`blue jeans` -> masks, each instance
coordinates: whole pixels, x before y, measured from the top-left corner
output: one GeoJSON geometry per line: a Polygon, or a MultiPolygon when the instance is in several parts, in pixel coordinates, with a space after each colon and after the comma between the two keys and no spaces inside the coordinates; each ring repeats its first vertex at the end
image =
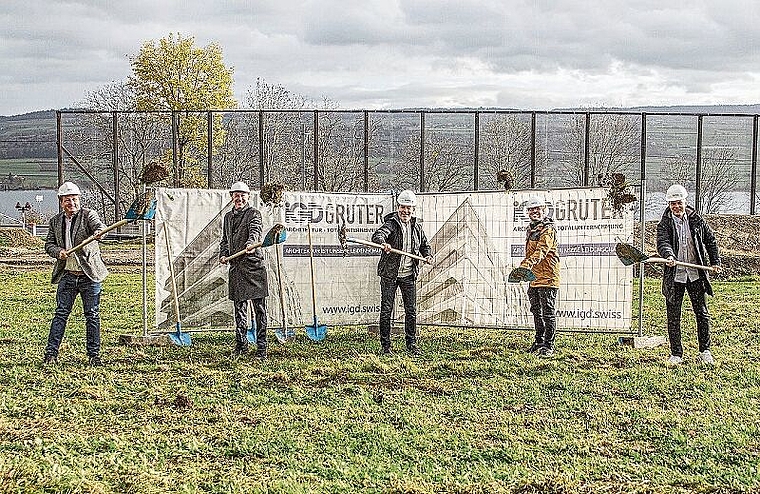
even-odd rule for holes
{"type": "Polygon", "coordinates": [[[548,348],[553,349],[556,332],[556,315],[555,306],[558,289],[550,287],[529,287],[527,293],[530,304],[530,310],[534,316],[535,338],[535,343],[548,348]]]}
{"type": "Polygon", "coordinates": [[[414,275],[402,278],[390,278],[380,277],[381,297],[381,306],[379,322],[380,340],[381,346],[385,349],[390,349],[391,343],[390,339],[391,327],[391,319],[397,288],[399,288],[401,292],[405,315],[405,338],[407,349],[416,346],[416,288],[414,275]]]}
{"type": "Polygon", "coordinates": [[[59,347],[63,338],[66,325],[77,295],[81,295],[84,314],[86,321],[86,350],[89,357],[98,356],[100,352],[100,324],[99,305],[102,286],[100,282],[95,282],[83,274],[79,276],[67,272],[63,274],[58,284],[56,296],[57,305],[50,329],[45,354],[57,356],[59,347]]]}

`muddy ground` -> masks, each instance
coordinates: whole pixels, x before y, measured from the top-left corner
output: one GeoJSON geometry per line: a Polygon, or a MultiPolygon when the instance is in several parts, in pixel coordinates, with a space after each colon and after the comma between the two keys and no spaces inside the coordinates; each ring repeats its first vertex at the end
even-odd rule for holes
{"type": "MultiPolygon", "coordinates": [[[[706,219],[713,229],[718,240],[724,269],[717,279],[724,279],[755,275],[760,275],[760,216],[736,215],[707,215],[706,219]]],[[[44,253],[42,240],[34,237],[20,229],[0,229],[0,266],[10,266],[34,269],[46,266],[52,267],[54,260],[44,253]]],[[[118,271],[139,271],[143,263],[140,242],[122,243],[114,243],[106,241],[100,245],[105,264],[118,271]]],[[[648,222],[646,226],[646,254],[655,255],[656,222],[648,222]]],[[[661,273],[661,266],[649,264],[646,272],[653,275],[661,273]]],[[[146,260],[149,266],[153,267],[153,252],[152,245],[148,245],[146,260]]],[[[638,230],[634,236],[638,240],[638,230]]]]}

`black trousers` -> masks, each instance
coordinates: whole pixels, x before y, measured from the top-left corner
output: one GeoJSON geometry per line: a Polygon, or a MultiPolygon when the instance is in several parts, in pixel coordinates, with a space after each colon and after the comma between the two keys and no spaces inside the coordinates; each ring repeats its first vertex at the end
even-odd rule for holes
{"type": "Polygon", "coordinates": [[[234,301],[235,331],[235,339],[238,347],[247,347],[248,344],[246,334],[251,324],[248,318],[247,303],[252,303],[253,312],[252,317],[255,317],[256,329],[257,349],[262,350],[266,350],[267,346],[267,338],[266,333],[267,327],[266,298],[251,299],[253,300],[234,301]]]}
{"type": "Polygon", "coordinates": [[[666,306],[668,333],[671,355],[682,357],[683,353],[681,338],[681,325],[682,305],[684,294],[688,293],[696,321],[699,352],[710,349],[711,344],[710,333],[710,318],[706,301],[705,283],[700,279],[692,282],[682,283],[675,282],[666,300],[666,306]]]}
{"type": "Polygon", "coordinates": [[[556,315],[555,306],[558,288],[546,287],[529,287],[527,293],[530,304],[530,310],[534,317],[535,337],[535,342],[542,346],[553,348],[556,334],[556,315]]]}
{"type": "Polygon", "coordinates": [[[416,345],[416,287],[414,274],[403,278],[390,278],[380,277],[381,299],[381,305],[379,323],[380,340],[381,346],[385,349],[390,349],[391,343],[390,339],[392,311],[395,301],[396,291],[400,288],[405,314],[405,340],[407,348],[411,348],[416,345]]]}

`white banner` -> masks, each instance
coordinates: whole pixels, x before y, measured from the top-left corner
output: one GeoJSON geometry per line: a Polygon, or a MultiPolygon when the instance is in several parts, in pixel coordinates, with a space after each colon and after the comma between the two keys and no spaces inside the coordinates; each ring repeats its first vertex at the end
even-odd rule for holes
{"type": "MultiPolygon", "coordinates": [[[[606,189],[590,188],[544,191],[482,192],[418,195],[417,211],[434,253],[434,264],[421,267],[417,298],[419,323],[465,326],[532,328],[532,316],[528,310],[527,285],[506,283],[507,274],[524,258],[526,217],[521,206],[530,193],[546,198],[549,214],[555,219],[560,247],[562,282],[558,299],[558,328],[567,329],[630,331],[632,291],[632,270],[620,264],[613,249],[618,239],[628,241],[632,235],[632,212],[616,213],[606,203],[606,189]]],[[[387,214],[395,211],[391,194],[285,193],[283,206],[273,208],[259,204],[259,195],[253,192],[250,202],[262,212],[265,232],[277,222],[285,225],[288,239],[281,245],[264,249],[269,281],[268,313],[271,327],[280,327],[283,320],[279,294],[282,285],[287,327],[298,328],[314,323],[330,325],[377,324],[380,303],[379,282],[376,271],[380,250],[351,242],[345,251],[338,240],[338,228],[345,223],[347,236],[369,241],[387,214]],[[312,293],[307,224],[312,226],[314,289],[312,293]],[[277,249],[280,253],[282,284],[278,283],[277,249]]],[[[223,216],[231,207],[227,190],[177,189],[157,189],[156,242],[156,324],[165,329],[174,325],[165,226],[174,265],[183,327],[232,327],[232,305],[227,299],[227,266],[218,263],[223,216]]],[[[399,295],[396,320],[403,319],[399,295]]]]}

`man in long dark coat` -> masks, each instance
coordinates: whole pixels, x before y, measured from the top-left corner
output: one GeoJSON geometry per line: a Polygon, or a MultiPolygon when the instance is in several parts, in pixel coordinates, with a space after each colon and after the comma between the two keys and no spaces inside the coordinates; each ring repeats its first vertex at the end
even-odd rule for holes
{"type": "Polygon", "coordinates": [[[712,267],[717,274],[721,269],[721,264],[718,245],[713,231],[695,209],[687,205],[686,200],[688,193],[682,185],[674,184],[665,192],[668,205],[657,227],[657,250],[660,256],[668,260],[663,270],[662,291],[666,302],[667,324],[671,354],[666,363],[669,367],[683,364],[683,348],[681,338],[681,322],[682,302],[686,292],[689,296],[696,321],[699,353],[697,360],[706,365],[714,365],[714,359],[711,352],[710,317],[705,296],[714,294],[706,270],[677,265],[676,261],[712,267]]]}
{"type": "Polygon", "coordinates": [[[266,298],[268,294],[267,272],[263,262],[263,253],[260,247],[252,248],[253,245],[260,243],[263,229],[261,213],[249,204],[250,188],[243,182],[235,182],[229,190],[233,203],[233,209],[224,215],[223,232],[220,244],[220,263],[229,264],[228,298],[234,303],[235,335],[236,344],[234,350],[234,355],[242,355],[248,353],[248,341],[246,337],[249,322],[248,315],[248,304],[252,303],[256,324],[256,358],[265,359],[267,355],[267,340],[266,333],[267,325],[266,298]],[[227,257],[244,249],[247,253],[228,262],[227,257]]]}

